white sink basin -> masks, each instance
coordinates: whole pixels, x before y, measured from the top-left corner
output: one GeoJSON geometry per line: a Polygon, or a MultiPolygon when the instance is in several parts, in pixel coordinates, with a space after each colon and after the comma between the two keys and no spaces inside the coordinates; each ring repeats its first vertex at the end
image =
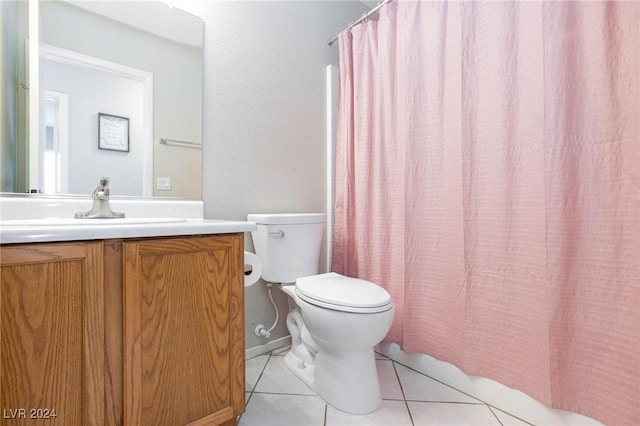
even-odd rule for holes
{"type": "Polygon", "coordinates": [[[13,220],[0,221],[0,226],[17,227],[29,227],[38,226],[42,227],[61,226],[103,226],[108,225],[112,226],[156,224],[165,223],[171,223],[186,222],[186,219],[176,218],[121,218],[99,219],[50,218],[45,219],[35,219],[13,220]]]}

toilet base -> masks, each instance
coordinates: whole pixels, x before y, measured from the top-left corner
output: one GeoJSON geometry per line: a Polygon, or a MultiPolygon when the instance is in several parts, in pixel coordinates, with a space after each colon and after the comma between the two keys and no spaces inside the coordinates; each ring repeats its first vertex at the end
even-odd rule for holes
{"type": "Polygon", "coordinates": [[[378,376],[373,348],[365,351],[353,352],[328,353],[321,350],[316,355],[313,364],[306,363],[291,350],[285,357],[285,364],[286,368],[313,390],[330,405],[349,414],[368,414],[378,409],[382,401],[378,376]]]}

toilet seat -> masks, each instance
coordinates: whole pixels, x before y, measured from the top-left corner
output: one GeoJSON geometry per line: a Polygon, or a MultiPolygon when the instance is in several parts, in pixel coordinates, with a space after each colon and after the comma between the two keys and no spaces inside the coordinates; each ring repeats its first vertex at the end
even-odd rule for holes
{"type": "Polygon", "coordinates": [[[313,305],[339,311],[357,313],[374,313],[387,311],[393,307],[390,295],[384,288],[365,280],[348,277],[335,273],[327,273],[297,279],[295,287],[296,295],[301,299],[313,305]]]}

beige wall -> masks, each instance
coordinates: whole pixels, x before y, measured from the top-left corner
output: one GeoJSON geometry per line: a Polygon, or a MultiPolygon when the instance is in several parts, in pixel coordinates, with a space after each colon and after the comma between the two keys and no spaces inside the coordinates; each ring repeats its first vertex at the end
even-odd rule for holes
{"type": "MultiPolygon", "coordinates": [[[[338,46],[329,47],[326,42],[367,8],[361,2],[315,1],[259,2],[210,2],[183,0],[174,3],[205,20],[204,90],[203,107],[203,196],[206,218],[245,219],[248,213],[286,212],[325,212],[325,66],[331,63],[337,64],[338,46]]],[[[255,336],[252,331],[259,322],[269,327],[275,318],[263,283],[259,283],[246,290],[246,348],[262,345],[267,340],[255,336]]],[[[284,321],[287,310],[285,297],[278,292],[277,302],[281,308],[281,321],[270,340],[288,335],[284,321]]],[[[253,248],[248,235],[246,248],[252,252],[253,248]]]]}

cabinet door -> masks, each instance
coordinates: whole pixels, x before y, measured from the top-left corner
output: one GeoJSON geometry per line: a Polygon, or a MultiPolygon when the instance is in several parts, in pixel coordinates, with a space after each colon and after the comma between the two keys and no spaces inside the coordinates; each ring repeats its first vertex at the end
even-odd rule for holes
{"type": "Polygon", "coordinates": [[[243,234],[219,236],[147,240],[124,242],[124,423],[133,426],[150,425],[220,424],[234,420],[244,409],[244,405],[243,264],[243,234]]]}
{"type": "Polygon", "coordinates": [[[40,424],[55,425],[104,425],[104,321],[102,276],[103,266],[102,245],[98,243],[51,243],[1,247],[0,252],[1,277],[0,282],[0,353],[1,373],[0,378],[2,415],[0,421],[4,425],[40,424]]]}

